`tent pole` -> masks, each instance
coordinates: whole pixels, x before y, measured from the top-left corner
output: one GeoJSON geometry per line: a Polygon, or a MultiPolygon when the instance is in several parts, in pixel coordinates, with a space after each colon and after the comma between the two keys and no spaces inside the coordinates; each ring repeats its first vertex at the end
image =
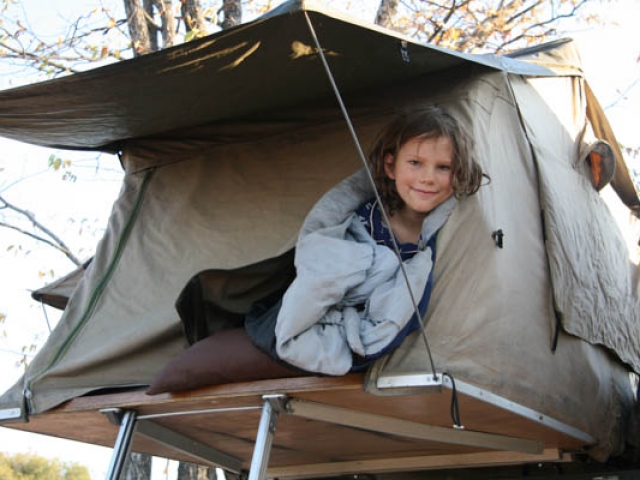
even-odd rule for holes
{"type": "Polygon", "coordinates": [[[251,463],[248,480],[265,480],[268,464],[269,457],[279,414],[286,396],[282,395],[265,395],[263,398],[264,402],[251,463]]]}
{"type": "Polygon", "coordinates": [[[135,410],[105,409],[107,410],[102,410],[108,417],[111,422],[120,426],[106,478],[106,480],[118,480],[121,474],[128,453],[130,449],[132,437],[135,429],[137,413],[135,410]]]}

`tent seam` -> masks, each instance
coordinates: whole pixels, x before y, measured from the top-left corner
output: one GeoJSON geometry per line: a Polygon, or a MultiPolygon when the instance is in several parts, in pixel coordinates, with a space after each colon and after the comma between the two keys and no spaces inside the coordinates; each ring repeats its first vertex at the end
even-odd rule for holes
{"type": "MultiPolygon", "coordinates": [[[[506,76],[506,83],[513,100],[518,119],[530,151],[536,179],[539,208],[542,242],[546,262],[546,272],[548,277],[550,288],[550,304],[552,317],[554,321],[552,328],[551,343],[550,348],[552,352],[556,351],[561,330],[564,330],[563,319],[563,314],[558,308],[551,270],[551,261],[548,244],[547,228],[547,224],[545,216],[545,207],[541,204],[543,186],[541,181],[539,164],[540,160],[536,153],[535,148],[526,124],[513,86],[511,77],[508,73],[506,76]]],[[[523,78],[522,74],[517,77],[523,78]]]]}

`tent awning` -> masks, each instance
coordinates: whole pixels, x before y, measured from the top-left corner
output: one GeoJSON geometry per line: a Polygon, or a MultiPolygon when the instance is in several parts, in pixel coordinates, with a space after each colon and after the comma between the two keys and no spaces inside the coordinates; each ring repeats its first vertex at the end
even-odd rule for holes
{"type": "Polygon", "coordinates": [[[0,92],[0,136],[42,146],[66,149],[118,151],[123,141],[223,120],[254,118],[289,106],[333,100],[333,95],[313,42],[306,19],[307,12],[343,94],[376,88],[466,64],[536,75],[553,75],[553,70],[544,66],[493,55],[468,55],[418,43],[404,36],[375,26],[355,22],[312,2],[296,0],[284,4],[273,12],[250,23],[163,51],[50,81],[0,92]]]}

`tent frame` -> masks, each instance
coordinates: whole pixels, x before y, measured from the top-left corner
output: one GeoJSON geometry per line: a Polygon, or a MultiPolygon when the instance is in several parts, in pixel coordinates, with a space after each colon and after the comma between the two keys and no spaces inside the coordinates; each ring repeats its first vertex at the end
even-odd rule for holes
{"type": "MultiPolygon", "coordinates": [[[[139,415],[135,409],[109,408],[99,410],[119,429],[106,479],[119,480],[125,460],[130,450],[134,432],[223,469],[241,475],[248,480],[265,480],[271,477],[311,476],[320,474],[361,473],[370,469],[385,471],[392,469],[409,470],[422,468],[451,467],[453,459],[456,466],[466,466],[520,464],[530,462],[570,462],[572,457],[559,448],[550,448],[540,441],[484,432],[467,430],[462,426],[453,425],[449,428],[400,419],[382,414],[366,412],[298,398],[286,394],[276,393],[262,396],[262,407],[257,406],[184,410],[175,409],[161,413],[139,415]],[[280,414],[297,416],[302,418],[411,439],[426,440],[444,444],[477,447],[489,450],[484,452],[450,455],[392,458],[278,467],[268,470],[269,459],[280,414]],[[232,412],[261,409],[249,472],[242,471],[242,461],[154,422],[155,419],[174,416],[232,412]]],[[[588,435],[519,405],[496,396],[485,390],[462,383],[460,391],[477,399],[539,422],[587,442],[592,441],[588,435]]],[[[410,376],[382,379],[380,383],[388,389],[421,386],[426,388],[424,395],[429,395],[442,390],[434,387],[434,380],[430,375],[410,376]]],[[[450,389],[453,383],[445,376],[438,374],[439,385],[450,389]]]]}

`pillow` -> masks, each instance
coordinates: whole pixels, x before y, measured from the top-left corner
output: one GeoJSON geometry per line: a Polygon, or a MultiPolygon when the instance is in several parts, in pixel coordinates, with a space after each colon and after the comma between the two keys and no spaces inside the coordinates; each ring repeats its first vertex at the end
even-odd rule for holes
{"type": "Polygon", "coordinates": [[[160,371],[146,391],[149,396],[166,392],[180,391],[221,384],[266,379],[291,377],[309,375],[306,372],[280,364],[255,346],[243,328],[235,328],[218,332],[195,343],[180,354],[160,371]]]}

